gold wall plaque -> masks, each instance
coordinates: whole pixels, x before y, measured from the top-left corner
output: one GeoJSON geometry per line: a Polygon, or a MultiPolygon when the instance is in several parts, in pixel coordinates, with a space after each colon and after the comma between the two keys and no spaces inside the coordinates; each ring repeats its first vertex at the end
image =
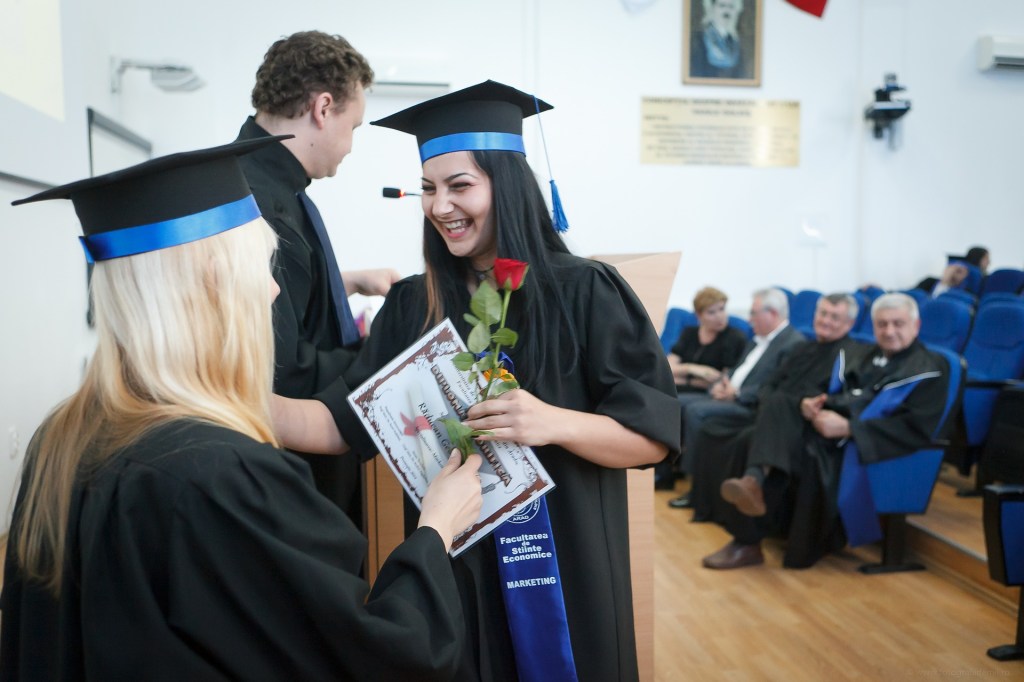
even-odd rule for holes
{"type": "Polygon", "coordinates": [[[799,165],[800,134],[800,105],[799,101],[674,98],[642,98],[641,162],[651,164],[715,165],[767,167],[795,167],[799,165]]]}

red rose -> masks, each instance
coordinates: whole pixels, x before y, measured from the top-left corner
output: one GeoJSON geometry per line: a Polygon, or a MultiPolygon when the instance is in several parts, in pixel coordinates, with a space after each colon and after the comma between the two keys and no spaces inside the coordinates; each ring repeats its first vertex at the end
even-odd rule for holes
{"type": "Polygon", "coordinates": [[[494,264],[494,273],[496,281],[500,287],[509,291],[515,291],[522,287],[524,279],[529,267],[528,263],[512,259],[496,258],[494,264]]]}

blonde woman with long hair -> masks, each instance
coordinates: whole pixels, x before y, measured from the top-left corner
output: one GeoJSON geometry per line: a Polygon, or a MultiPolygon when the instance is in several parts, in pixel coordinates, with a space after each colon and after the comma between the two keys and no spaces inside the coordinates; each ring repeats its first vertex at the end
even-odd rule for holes
{"type": "Polygon", "coordinates": [[[76,182],[15,203],[70,197],[82,223],[86,254],[96,262],[92,278],[98,345],[80,389],[47,417],[31,442],[14,514],[6,563],[0,638],[0,679],[447,679],[452,674],[464,633],[459,598],[447,553],[454,536],[476,519],[480,506],[477,455],[460,467],[456,453],[426,495],[418,529],[383,567],[372,590],[359,575],[366,541],[349,519],[315,490],[307,463],[279,449],[270,416],[273,352],[270,303],[278,290],[270,271],[277,237],[260,216],[236,157],[278,137],[160,158],[110,175],[76,182]]]}

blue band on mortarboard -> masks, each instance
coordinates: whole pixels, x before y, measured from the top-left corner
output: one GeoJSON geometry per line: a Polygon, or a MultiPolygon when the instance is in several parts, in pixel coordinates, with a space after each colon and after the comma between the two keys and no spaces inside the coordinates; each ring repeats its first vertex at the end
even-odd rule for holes
{"type": "Polygon", "coordinates": [[[89,262],[106,260],[148,252],[196,241],[243,225],[262,216],[253,195],[249,195],[239,200],[190,215],[170,220],[100,233],[80,238],[89,262]]]}
{"type": "Polygon", "coordinates": [[[485,132],[468,132],[448,135],[429,140],[420,147],[421,162],[438,155],[459,151],[488,150],[509,151],[525,154],[525,148],[522,136],[511,133],[485,132]]]}

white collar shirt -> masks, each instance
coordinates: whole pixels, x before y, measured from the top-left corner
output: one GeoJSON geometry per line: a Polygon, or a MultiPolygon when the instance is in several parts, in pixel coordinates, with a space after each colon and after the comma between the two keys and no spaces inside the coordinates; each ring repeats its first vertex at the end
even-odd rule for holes
{"type": "Polygon", "coordinates": [[[743,383],[761,358],[770,344],[788,325],[788,321],[782,321],[778,327],[766,336],[755,336],[753,340],[756,346],[750,351],[739,366],[737,366],[730,376],[730,383],[738,394],[743,383]]]}

